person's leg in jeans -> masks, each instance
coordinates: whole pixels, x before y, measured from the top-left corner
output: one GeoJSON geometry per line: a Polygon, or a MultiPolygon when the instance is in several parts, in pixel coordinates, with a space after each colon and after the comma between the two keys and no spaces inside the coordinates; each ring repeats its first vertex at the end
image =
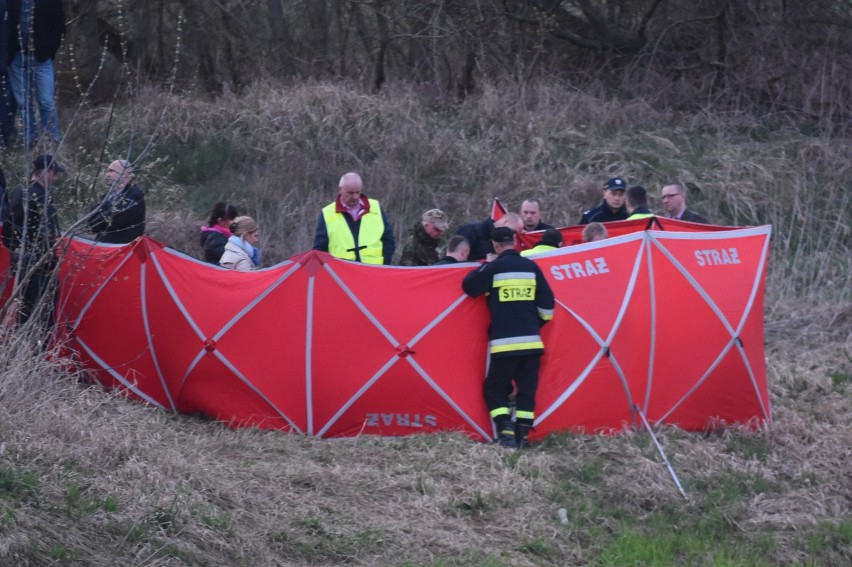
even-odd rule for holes
{"type": "Polygon", "coordinates": [[[37,133],[33,106],[31,102],[32,79],[31,66],[32,57],[25,57],[22,53],[18,53],[14,57],[8,68],[9,80],[12,92],[18,107],[18,111],[21,118],[24,147],[28,149],[35,142],[37,133]]]}
{"type": "Polygon", "coordinates": [[[40,62],[32,58],[33,85],[39,109],[41,128],[50,135],[51,139],[55,142],[61,141],[61,135],[58,116],[54,98],[55,92],[55,80],[53,59],[48,59],[40,62]]]}
{"type": "Polygon", "coordinates": [[[14,118],[15,106],[13,97],[9,83],[8,74],[5,70],[0,73],[0,141],[4,147],[9,147],[16,133],[14,118]]]}

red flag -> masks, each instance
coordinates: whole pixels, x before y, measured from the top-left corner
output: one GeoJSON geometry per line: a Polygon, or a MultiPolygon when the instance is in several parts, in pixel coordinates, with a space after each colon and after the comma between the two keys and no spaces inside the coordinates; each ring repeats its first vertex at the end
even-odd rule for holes
{"type": "Polygon", "coordinates": [[[491,215],[491,220],[496,221],[507,213],[508,213],[508,209],[500,202],[499,198],[495,197],[492,204],[491,215]]]}

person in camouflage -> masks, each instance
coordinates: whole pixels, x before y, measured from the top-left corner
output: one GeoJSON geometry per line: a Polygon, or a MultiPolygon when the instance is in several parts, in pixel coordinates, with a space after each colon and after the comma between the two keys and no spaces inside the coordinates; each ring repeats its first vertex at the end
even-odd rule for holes
{"type": "Polygon", "coordinates": [[[400,264],[404,266],[426,266],[434,264],[439,260],[437,248],[443,233],[447,230],[449,226],[446,213],[439,209],[432,209],[423,213],[421,221],[415,224],[410,231],[409,236],[403,248],[400,264]]]}

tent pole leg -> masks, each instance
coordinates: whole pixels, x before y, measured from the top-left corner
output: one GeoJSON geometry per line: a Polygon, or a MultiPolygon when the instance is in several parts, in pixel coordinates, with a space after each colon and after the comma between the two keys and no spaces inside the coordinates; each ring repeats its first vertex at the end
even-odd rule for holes
{"type": "Polygon", "coordinates": [[[644,425],[651,437],[667,468],[677,487],[684,499],[688,499],[677,476],[666,455],[662,447],[658,441],[644,414],[640,408],[634,404],[634,408],[640,417],[644,425]]]}

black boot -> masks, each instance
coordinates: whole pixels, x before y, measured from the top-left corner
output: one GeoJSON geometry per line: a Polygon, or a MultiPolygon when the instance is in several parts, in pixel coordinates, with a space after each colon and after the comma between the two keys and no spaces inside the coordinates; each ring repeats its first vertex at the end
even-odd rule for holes
{"type": "Polygon", "coordinates": [[[531,429],[531,425],[525,423],[521,423],[520,421],[516,424],[515,431],[515,438],[516,444],[519,449],[524,449],[529,448],[528,436],[531,429]]]}
{"type": "Polygon", "coordinates": [[[517,448],[518,446],[515,434],[515,423],[511,421],[507,416],[502,419],[495,422],[497,426],[497,442],[501,447],[510,448],[517,448]]]}

